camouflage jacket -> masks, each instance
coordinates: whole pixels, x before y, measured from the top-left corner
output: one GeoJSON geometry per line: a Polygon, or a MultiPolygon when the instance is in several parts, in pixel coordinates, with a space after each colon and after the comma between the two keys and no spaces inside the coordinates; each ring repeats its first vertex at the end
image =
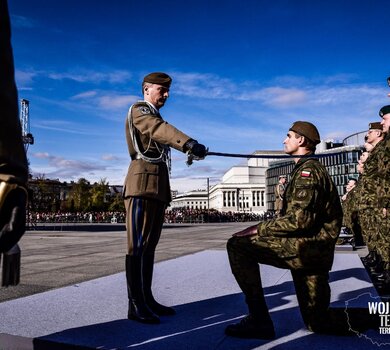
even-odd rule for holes
{"type": "Polygon", "coordinates": [[[359,193],[357,197],[357,205],[359,211],[378,207],[378,202],[377,189],[380,185],[381,179],[378,169],[379,162],[381,157],[383,157],[381,149],[384,144],[383,140],[376,145],[372,151],[364,164],[364,171],[360,178],[359,193]]]}
{"type": "Polygon", "coordinates": [[[383,141],[382,141],[379,149],[378,150],[378,170],[379,184],[377,188],[378,204],[379,208],[385,208],[390,209],[390,134],[389,132],[383,141]]]}
{"type": "Polygon", "coordinates": [[[291,180],[286,189],[281,217],[258,224],[258,234],[260,235],[282,238],[278,240],[284,245],[284,251],[290,252],[292,257],[297,261],[293,264],[298,268],[323,268],[330,269],[333,263],[334,249],[341,227],[343,214],[340,200],[337,190],[326,169],[317,159],[305,158],[298,161],[291,175],[291,180]]]}

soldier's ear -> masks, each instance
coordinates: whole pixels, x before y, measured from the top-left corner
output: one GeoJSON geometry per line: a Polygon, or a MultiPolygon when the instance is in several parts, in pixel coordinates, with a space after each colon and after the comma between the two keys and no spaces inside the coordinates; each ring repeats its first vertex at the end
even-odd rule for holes
{"type": "Polygon", "coordinates": [[[306,144],[306,140],[305,136],[300,135],[298,142],[300,146],[304,146],[306,144]]]}

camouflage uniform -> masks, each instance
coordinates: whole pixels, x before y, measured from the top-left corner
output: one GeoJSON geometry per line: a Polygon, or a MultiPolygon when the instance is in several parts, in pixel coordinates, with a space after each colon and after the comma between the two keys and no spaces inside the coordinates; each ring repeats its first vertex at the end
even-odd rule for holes
{"type": "Polygon", "coordinates": [[[329,274],[333,261],[335,244],[340,231],[342,220],[342,208],[337,190],[325,168],[316,159],[306,158],[298,161],[293,171],[290,182],[286,189],[284,204],[281,217],[265,222],[260,223],[257,228],[258,235],[247,237],[232,237],[227,244],[229,259],[233,274],[248,300],[258,298],[263,295],[258,263],[262,263],[291,270],[301,312],[304,321],[308,328],[314,331],[320,331],[330,302],[330,289],[328,281],[329,274]]]}
{"type": "Polygon", "coordinates": [[[388,133],[384,140],[379,144],[377,145],[378,149],[378,165],[377,169],[379,181],[376,191],[378,202],[378,207],[379,211],[378,216],[378,225],[379,229],[378,240],[378,252],[384,263],[384,269],[389,270],[390,268],[390,233],[390,171],[390,134],[388,133]],[[387,208],[387,216],[383,217],[383,208],[387,208]]]}
{"type": "Polygon", "coordinates": [[[384,141],[380,141],[371,152],[364,164],[364,171],[360,179],[359,191],[357,196],[358,216],[362,231],[362,234],[369,250],[370,251],[378,251],[379,241],[378,231],[379,221],[378,223],[379,214],[378,201],[376,192],[379,185],[380,179],[378,175],[378,166],[379,158],[381,157],[380,152],[381,145],[384,141]]]}
{"type": "MultiPolygon", "coordinates": [[[[359,194],[360,190],[360,181],[358,181],[355,187],[347,194],[347,198],[345,200],[342,204],[343,212],[343,222],[342,226],[347,228],[354,237],[355,239],[355,243],[362,240],[361,223],[361,219],[358,214],[358,208],[356,204],[359,194]]],[[[364,239],[365,241],[365,236],[364,239]]]]}
{"type": "Polygon", "coordinates": [[[275,188],[275,210],[277,215],[279,215],[283,207],[283,198],[285,190],[285,184],[279,183],[278,183],[275,188]]]}

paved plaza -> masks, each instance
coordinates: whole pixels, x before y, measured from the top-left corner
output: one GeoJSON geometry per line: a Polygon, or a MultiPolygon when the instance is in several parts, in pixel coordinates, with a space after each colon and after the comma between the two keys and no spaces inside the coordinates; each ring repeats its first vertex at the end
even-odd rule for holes
{"type": "MultiPolygon", "coordinates": [[[[246,312],[243,297],[231,274],[225,249],[226,240],[235,232],[249,225],[248,223],[221,223],[223,224],[169,225],[164,227],[162,238],[158,247],[153,288],[158,300],[175,308],[178,314],[173,317],[163,317],[160,325],[144,325],[126,319],[127,301],[124,268],[124,255],[126,251],[126,239],[123,225],[50,226],[27,232],[21,242],[23,254],[21,283],[18,287],[0,288],[0,349],[127,349],[131,348],[146,349],[303,349],[309,346],[319,349],[390,349],[390,335],[379,335],[377,330],[372,330],[367,333],[341,337],[312,334],[306,330],[300,316],[290,272],[268,266],[260,266],[266,297],[275,326],[277,339],[271,341],[235,339],[224,335],[223,331],[227,324],[238,321],[246,312]]],[[[332,293],[332,306],[346,309],[354,307],[366,307],[369,301],[379,301],[377,295],[359,259],[358,251],[338,251],[330,277],[332,293]]]]}

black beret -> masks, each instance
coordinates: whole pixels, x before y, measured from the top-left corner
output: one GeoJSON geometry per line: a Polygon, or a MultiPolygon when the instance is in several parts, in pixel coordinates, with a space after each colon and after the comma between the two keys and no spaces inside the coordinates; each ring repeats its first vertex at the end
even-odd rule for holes
{"type": "Polygon", "coordinates": [[[390,105],[386,105],[388,106],[384,106],[380,109],[379,113],[379,116],[382,117],[387,114],[390,113],[390,105]]]}
{"type": "Polygon", "coordinates": [[[172,78],[168,75],[166,73],[160,72],[154,72],[149,74],[144,77],[143,82],[146,83],[158,84],[166,87],[169,88],[171,84],[172,80],[172,78]]]}
{"type": "Polygon", "coordinates": [[[379,122],[371,122],[373,123],[369,123],[369,130],[383,130],[383,127],[381,123],[379,122]]]}
{"type": "Polygon", "coordinates": [[[311,141],[316,145],[321,142],[320,141],[320,136],[318,131],[314,124],[310,123],[311,122],[299,121],[295,121],[289,130],[297,133],[307,138],[311,141]]]}

